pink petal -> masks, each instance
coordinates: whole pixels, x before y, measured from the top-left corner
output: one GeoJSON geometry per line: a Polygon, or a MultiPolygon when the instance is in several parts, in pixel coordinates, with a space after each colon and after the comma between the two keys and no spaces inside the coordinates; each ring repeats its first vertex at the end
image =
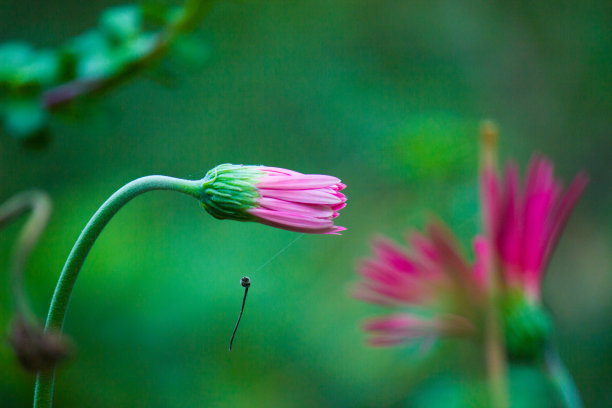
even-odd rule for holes
{"type": "Polygon", "coordinates": [[[518,169],[514,163],[510,162],[506,167],[504,190],[504,201],[502,205],[501,222],[498,231],[497,243],[499,255],[505,264],[514,265],[521,265],[522,221],[520,202],[520,193],[518,183],[518,169]]]}
{"type": "Polygon", "coordinates": [[[254,216],[259,223],[278,228],[298,232],[320,234],[333,234],[337,235],[346,228],[335,226],[330,219],[322,218],[309,218],[299,214],[289,213],[271,210],[263,208],[253,208],[246,211],[254,216]]]}
{"type": "Polygon", "coordinates": [[[470,290],[474,288],[474,282],[472,274],[468,265],[465,259],[460,252],[458,245],[454,236],[446,227],[439,223],[431,223],[428,227],[429,235],[436,250],[440,255],[440,264],[447,275],[466,289],[470,290]]]}
{"type": "Polygon", "coordinates": [[[479,286],[484,289],[488,286],[489,278],[492,266],[492,256],[489,241],[483,236],[478,236],[473,240],[473,245],[475,256],[475,262],[473,266],[473,271],[474,277],[479,286]]]}
{"type": "Polygon", "coordinates": [[[525,272],[525,282],[537,280],[541,273],[542,261],[545,249],[549,215],[555,203],[558,193],[558,189],[553,178],[552,164],[545,159],[541,158],[532,160],[537,162],[530,167],[523,206],[523,241],[522,268],[525,272]]]}
{"type": "Polygon", "coordinates": [[[333,225],[332,221],[328,218],[307,217],[302,214],[270,210],[265,208],[254,208],[247,211],[257,217],[273,222],[290,226],[310,228],[314,228],[314,229],[327,227],[333,225]]]}
{"type": "Polygon", "coordinates": [[[414,263],[405,251],[387,239],[380,237],[375,240],[373,245],[376,254],[385,262],[398,271],[408,273],[415,273],[417,269],[414,263]]]}
{"type": "Polygon", "coordinates": [[[345,227],[339,226],[335,226],[335,228],[334,229],[330,231],[324,232],[324,234],[337,235],[341,235],[340,232],[345,231],[348,229],[345,227]]]}
{"type": "Polygon", "coordinates": [[[331,209],[335,211],[338,211],[346,207],[346,202],[342,202],[337,204],[331,205],[331,209]]]}
{"type": "MultiPolygon", "coordinates": [[[[558,241],[560,235],[573,209],[581,196],[589,181],[588,175],[584,172],[580,172],[575,177],[561,199],[551,218],[552,220],[544,255],[544,263],[547,263],[558,241]]],[[[545,268],[546,264],[542,266],[545,268]]]]}
{"type": "Polygon", "coordinates": [[[259,167],[260,170],[265,172],[269,175],[276,175],[280,176],[287,175],[302,175],[302,173],[287,169],[274,167],[260,166],[262,167],[259,167]]]}
{"type": "Polygon", "coordinates": [[[409,236],[408,240],[412,245],[415,249],[418,254],[424,259],[426,259],[432,262],[438,262],[440,257],[430,239],[422,234],[416,232],[412,232],[409,236]]]}
{"type": "Polygon", "coordinates": [[[336,214],[330,206],[324,205],[317,205],[297,203],[268,197],[261,197],[257,202],[259,206],[271,210],[272,210],[297,214],[301,214],[309,218],[331,218],[336,214]]]}
{"type": "Polygon", "coordinates": [[[377,281],[384,284],[394,285],[402,281],[402,275],[392,268],[376,259],[368,259],[361,263],[358,269],[358,273],[367,278],[373,281],[377,281]]]}
{"type": "Polygon", "coordinates": [[[343,203],[346,199],[343,194],[330,192],[323,189],[297,190],[281,190],[260,188],[259,191],[262,197],[269,197],[289,201],[301,203],[330,205],[343,203]]]}
{"type": "Polygon", "coordinates": [[[364,326],[364,330],[372,332],[372,336],[367,342],[373,346],[390,346],[422,339],[426,337],[436,337],[438,333],[434,320],[414,317],[410,315],[405,314],[393,316],[374,318],[365,322],[364,326]]]}
{"type": "Polygon", "coordinates": [[[341,181],[337,178],[332,176],[322,175],[312,175],[275,176],[266,176],[257,182],[257,188],[279,189],[292,190],[301,190],[332,187],[341,181]]]}
{"type": "Polygon", "coordinates": [[[423,331],[431,327],[431,321],[421,319],[408,315],[396,315],[394,316],[383,317],[371,319],[364,323],[364,329],[370,331],[396,332],[399,331],[405,332],[408,328],[416,332],[423,331]]]}

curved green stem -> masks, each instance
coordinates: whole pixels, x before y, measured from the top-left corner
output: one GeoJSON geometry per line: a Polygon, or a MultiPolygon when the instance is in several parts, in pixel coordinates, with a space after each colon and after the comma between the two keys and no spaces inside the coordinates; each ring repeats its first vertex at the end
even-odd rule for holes
{"type": "Polygon", "coordinates": [[[32,213],[20,233],[12,253],[9,270],[12,295],[16,312],[22,318],[31,323],[35,322],[36,318],[29,305],[23,286],[24,271],[31,252],[46,226],[50,216],[52,207],[50,198],[45,192],[37,190],[23,191],[13,196],[0,207],[0,228],[30,209],[32,213]]]}
{"type": "Polygon", "coordinates": [[[545,369],[551,381],[559,393],[563,402],[565,407],[570,408],[582,408],[583,406],[578,390],[569,372],[563,363],[557,351],[551,347],[550,347],[545,351],[544,362],[545,369]]]}
{"type": "MultiPolygon", "coordinates": [[[[127,184],[114,193],[96,212],[89,221],[81,233],[67,258],[51,301],[46,323],[45,330],[61,332],[72,291],[80,270],[92,246],[104,228],[113,216],[128,202],[135,197],[146,192],[154,190],[165,190],[181,192],[200,200],[201,196],[202,181],[193,181],[163,176],[147,176],[135,180],[127,184]]],[[[34,399],[34,408],[52,407],[53,388],[55,372],[54,369],[47,373],[38,372],[37,376],[34,399]]]]}

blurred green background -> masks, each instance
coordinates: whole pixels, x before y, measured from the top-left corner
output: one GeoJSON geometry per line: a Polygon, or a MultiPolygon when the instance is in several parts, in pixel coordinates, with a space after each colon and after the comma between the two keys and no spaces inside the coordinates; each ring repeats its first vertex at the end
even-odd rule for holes
{"type": "MultiPolygon", "coordinates": [[[[567,182],[580,169],[588,170],[592,181],[571,220],[547,274],[543,297],[555,319],[559,348],[589,408],[612,406],[612,253],[611,249],[612,19],[609,1],[498,1],[494,2],[369,0],[221,1],[196,32],[211,53],[204,65],[190,68],[164,60],[165,72],[142,75],[91,105],[89,114],[78,120],[55,119],[52,124],[52,142],[46,150],[30,152],[6,135],[0,137],[0,199],[33,186],[47,190],[54,200],[54,215],[31,259],[26,284],[38,316],[43,317],[65,257],[91,214],[113,191],[132,179],[151,173],[198,179],[212,166],[225,162],[279,166],[303,172],[334,174],[347,184],[348,205],[337,222],[349,229],[341,236],[303,236],[263,269],[253,272],[293,240],[295,234],[258,225],[214,220],[189,198],[165,192],[150,193],[129,204],[108,226],[89,256],[75,289],[64,330],[77,344],[77,356],[59,370],[55,389],[56,407],[435,407],[474,406],[479,398],[463,381],[476,375],[481,364],[477,350],[453,344],[443,345],[432,359],[404,348],[372,349],[365,346],[358,322],[383,311],[349,298],[356,262],[369,253],[369,239],[378,232],[399,240],[434,212],[449,223],[467,248],[477,228],[477,127],[481,118],[496,118],[502,130],[501,154],[525,164],[534,150],[553,158],[559,175],[567,182]],[[243,294],[239,281],[244,274],[253,279],[246,310],[232,353],[226,350],[243,294]],[[160,74],[172,79],[170,87],[152,79],[160,74]]],[[[0,5],[0,41],[22,39],[40,47],[53,47],[95,25],[100,11],[119,2],[63,0],[54,2],[3,0],[0,5]]],[[[30,407],[34,380],[18,367],[2,333],[0,349],[0,406],[30,407]]],[[[556,406],[543,377],[531,367],[512,367],[513,406],[556,406]]],[[[0,265],[7,266],[9,253],[23,219],[0,234],[0,265]]],[[[7,281],[2,279],[0,322],[6,328],[12,313],[7,281]]]]}

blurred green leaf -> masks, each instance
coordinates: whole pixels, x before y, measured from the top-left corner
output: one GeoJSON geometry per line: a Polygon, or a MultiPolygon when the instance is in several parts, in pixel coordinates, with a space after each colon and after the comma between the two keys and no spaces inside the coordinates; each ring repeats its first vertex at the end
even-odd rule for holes
{"type": "Polygon", "coordinates": [[[76,74],[78,78],[97,79],[102,79],[115,74],[120,71],[125,61],[125,60],[120,53],[109,50],[106,50],[84,56],[77,62],[76,69],[76,74]]]}
{"type": "Polygon", "coordinates": [[[101,31],[112,41],[120,43],[136,36],[142,30],[142,10],[140,6],[134,5],[125,5],[107,9],[101,14],[99,24],[101,31]]]}
{"type": "Polygon", "coordinates": [[[4,126],[7,133],[17,138],[26,139],[34,136],[38,133],[43,131],[47,125],[48,118],[48,114],[41,105],[38,99],[9,99],[4,106],[4,126]]]}
{"type": "Polygon", "coordinates": [[[15,86],[24,87],[39,88],[51,85],[57,81],[60,71],[60,62],[57,53],[51,50],[43,50],[33,53],[29,59],[16,73],[14,79],[15,86]]]}
{"type": "Polygon", "coordinates": [[[124,43],[117,52],[120,56],[124,63],[130,63],[150,53],[155,46],[158,37],[157,34],[151,33],[144,33],[124,43]]]}
{"type": "Polygon", "coordinates": [[[13,81],[19,69],[27,63],[31,56],[33,51],[29,44],[21,42],[7,42],[9,43],[0,44],[0,83],[4,83],[13,81]]]}
{"type": "Polygon", "coordinates": [[[78,57],[84,55],[97,53],[107,49],[109,47],[109,43],[102,33],[97,29],[91,29],[76,37],[69,41],[64,48],[64,52],[78,57]]]}

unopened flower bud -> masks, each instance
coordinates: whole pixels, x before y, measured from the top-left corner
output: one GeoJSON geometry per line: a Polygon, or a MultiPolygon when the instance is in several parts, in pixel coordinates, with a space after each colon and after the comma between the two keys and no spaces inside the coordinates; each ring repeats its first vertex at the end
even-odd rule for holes
{"type": "Polygon", "coordinates": [[[336,234],[346,229],[335,225],[333,219],[339,215],[338,211],[345,206],[346,198],[340,191],[346,187],[338,178],[326,175],[304,174],[285,169],[260,166],[222,164],[209,171],[203,180],[202,206],[215,218],[257,222],[274,227],[298,232],[324,234],[336,234]]]}

